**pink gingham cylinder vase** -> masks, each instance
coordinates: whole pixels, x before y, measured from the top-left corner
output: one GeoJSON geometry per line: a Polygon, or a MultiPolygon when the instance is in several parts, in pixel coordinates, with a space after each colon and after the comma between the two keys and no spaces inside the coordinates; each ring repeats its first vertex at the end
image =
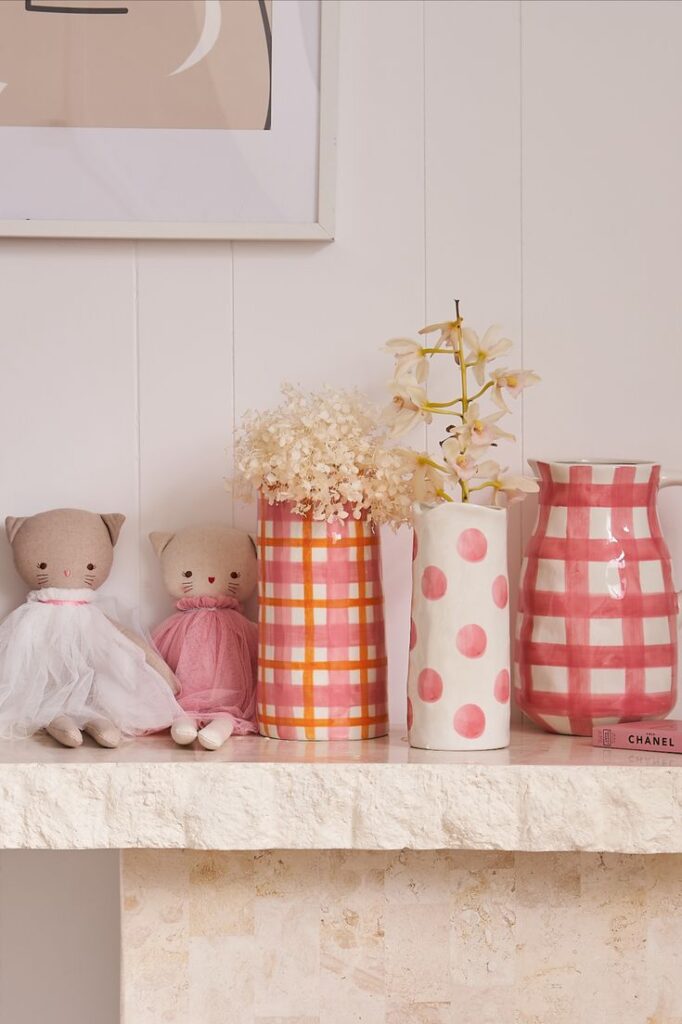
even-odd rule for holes
{"type": "Polygon", "coordinates": [[[673,581],[670,554],[659,524],[657,501],[659,486],[682,483],[682,475],[663,472],[658,464],[647,462],[545,462],[530,460],[540,485],[537,521],[526,551],[520,583],[514,688],[517,704],[530,719],[549,731],[589,736],[596,725],[666,716],[676,702],[679,600],[673,581]]]}
{"type": "Polygon", "coordinates": [[[282,739],[319,740],[365,740],[386,734],[388,727],[387,674],[379,532],[366,517],[330,523],[295,514],[292,503],[270,503],[262,496],[259,502],[258,547],[259,563],[259,646],[257,696],[257,713],[261,735],[282,739]]]}

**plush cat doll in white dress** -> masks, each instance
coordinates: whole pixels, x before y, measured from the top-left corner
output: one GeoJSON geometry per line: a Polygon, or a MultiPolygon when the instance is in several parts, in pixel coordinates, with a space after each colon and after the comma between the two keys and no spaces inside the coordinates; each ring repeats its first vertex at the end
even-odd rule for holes
{"type": "Polygon", "coordinates": [[[110,574],[115,544],[125,517],[119,514],[100,515],[82,510],[63,509],[44,512],[28,518],[7,518],[6,528],[18,574],[31,589],[24,604],[11,613],[0,626],[0,738],[24,737],[44,729],[64,746],[75,747],[81,745],[85,731],[101,746],[116,747],[124,735],[136,735],[168,728],[183,713],[175,699],[180,684],[162,659],[143,639],[109,619],[97,605],[95,592],[110,574]]]}

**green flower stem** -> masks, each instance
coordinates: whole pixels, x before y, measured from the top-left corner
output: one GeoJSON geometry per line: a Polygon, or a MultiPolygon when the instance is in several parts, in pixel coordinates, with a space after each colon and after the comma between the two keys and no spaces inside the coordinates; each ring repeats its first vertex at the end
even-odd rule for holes
{"type": "Polygon", "coordinates": [[[463,400],[460,398],[456,398],[451,401],[447,402],[428,402],[428,406],[430,409],[443,408],[449,407],[459,403],[463,400]]]}
{"type": "MultiPolygon", "coordinates": [[[[462,321],[459,308],[459,300],[455,299],[456,321],[455,331],[457,340],[457,347],[454,353],[455,359],[455,363],[459,366],[461,385],[462,418],[463,420],[469,405],[467,382],[467,368],[463,350],[463,344],[462,321]]],[[[469,498],[469,488],[465,481],[460,479],[460,485],[462,496],[462,502],[468,502],[469,498]]]]}
{"type": "Polygon", "coordinates": [[[498,483],[494,481],[489,481],[474,487],[469,488],[470,492],[480,491],[487,488],[491,487],[495,489],[495,490],[499,490],[500,488],[498,483]]]}
{"type": "Polygon", "coordinates": [[[447,410],[436,408],[429,402],[427,405],[419,407],[422,409],[431,413],[450,417],[455,416],[463,419],[463,414],[458,411],[450,409],[447,410]]]}
{"type": "Polygon", "coordinates": [[[436,489],[436,495],[446,501],[451,502],[453,501],[453,498],[442,489],[436,489]]]}
{"type": "Polygon", "coordinates": [[[495,386],[495,381],[490,380],[474,395],[469,399],[470,403],[475,401],[491,388],[495,386]]]}
{"type": "Polygon", "coordinates": [[[424,457],[419,460],[421,465],[427,465],[433,468],[438,470],[443,473],[447,474],[449,471],[446,466],[442,465],[431,459],[427,457],[424,457]]]}

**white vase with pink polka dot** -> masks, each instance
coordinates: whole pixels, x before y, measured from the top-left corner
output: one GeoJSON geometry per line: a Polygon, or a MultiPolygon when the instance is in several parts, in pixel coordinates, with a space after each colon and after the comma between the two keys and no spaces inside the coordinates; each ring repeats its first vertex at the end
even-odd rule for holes
{"type": "Polygon", "coordinates": [[[412,747],[441,750],[484,750],[508,746],[510,725],[509,622],[507,560],[507,517],[504,509],[455,502],[414,506],[413,580],[408,691],[408,719],[409,741],[412,747]]]}

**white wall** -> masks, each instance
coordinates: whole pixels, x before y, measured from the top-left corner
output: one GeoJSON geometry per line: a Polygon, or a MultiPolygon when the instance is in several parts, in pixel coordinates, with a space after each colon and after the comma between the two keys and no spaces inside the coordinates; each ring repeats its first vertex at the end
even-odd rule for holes
{"type": "MultiPolygon", "coordinates": [[[[245,407],[271,404],[281,380],[357,384],[378,398],[390,368],[379,344],[449,313],[456,294],[473,323],[502,322],[518,344],[513,360],[536,369],[544,379],[514,418],[520,441],[515,464],[526,455],[650,457],[682,466],[679,402],[682,244],[682,139],[680,135],[682,3],[650,0],[440,2],[436,0],[341,0],[338,238],[333,244],[0,242],[0,312],[4,365],[0,386],[2,516],[67,504],[127,514],[110,590],[141,606],[149,622],[167,610],[146,532],[218,517],[249,525],[252,512],[233,508],[223,488],[233,423],[245,407]]],[[[402,720],[409,574],[408,536],[388,537],[386,566],[393,720],[402,720]]],[[[664,527],[682,575],[682,493],[662,496],[664,527]]],[[[22,598],[6,545],[0,545],[0,605],[7,611],[22,598]]],[[[522,523],[518,513],[512,525],[512,560],[518,562],[522,523]]]]}

